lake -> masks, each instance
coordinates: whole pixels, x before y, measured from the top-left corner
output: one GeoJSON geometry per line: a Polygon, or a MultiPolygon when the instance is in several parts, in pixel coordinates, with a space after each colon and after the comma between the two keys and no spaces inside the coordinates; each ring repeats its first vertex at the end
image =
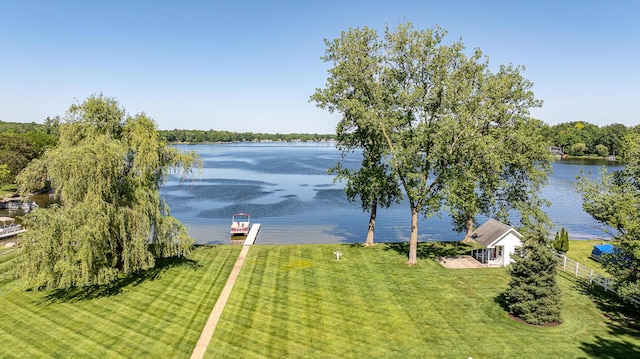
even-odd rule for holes
{"type": "MultiPolygon", "coordinates": [[[[326,174],[326,170],[340,160],[340,154],[333,143],[241,143],[208,145],[177,145],[180,150],[197,152],[204,162],[202,176],[182,181],[173,175],[161,189],[161,193],[171,208],[171,214],[189,226],[190,235],[200,244],[229,243],[231,214],[241,212],[251,213],[251,222],[263,224],[256,244],[361,243],[365,240],[369,216],[361,210],[359,204],[347,202],[342,184],[333,182],[333,176],[326,174]]],[[[553,203],[545,210],[556,225],[554,232],[562,227],[568,230],[571,239],[588,239],[608,237],[591,217],[582,210],[580,196],[575,192],[574,181],[580,170],[596,173],[607,161],[565,160],[553,163],[553,173],[542,195],[553,203]]],[[[385,209],[379,209],[375,234],[375,242],[390,242],[407,241],[410,233],[410,212],[407,202],[385,209]]],[[[419,241],[459,240],[464,236],[452,230],[450,219],[446,214],[441,217],[421,220],[419,227],[419,241]]],[[[357,155],[346,159],[349,165],[358,167],[360,159],[357,155]]],[[[608,170],[616,170],[622,167],[608,165],[608,170]]]]}

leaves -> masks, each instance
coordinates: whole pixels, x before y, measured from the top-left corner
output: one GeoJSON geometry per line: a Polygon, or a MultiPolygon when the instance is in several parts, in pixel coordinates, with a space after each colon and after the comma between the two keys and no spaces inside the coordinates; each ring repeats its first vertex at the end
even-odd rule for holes
{"type": "Polygon", "coordinates": [[[610,260],[603,263],[610,274],[615,278],[618,291],[625,299],[640,298],[640,214],[638,210],[640,206],[640,164],[639,160],[640,136],[637,132],[632,132],[625,137],[624,151],[627,164],[624,169],[610,173],[603,168],[599,174],[599,178],[592,179],[583,173],[578,178],[576,185],[578,191],[582,197],[584,210],[603,225],[603,229],[613,235],[615,244],[621,251],[610,260]]]}
{"type": "Polygon", "coordinates": [[[194,241],[187,236],[186,228],[170,215],[168,207],[159,195],[160,185],[173,170],[185,175],[190,174],[193,167],[200,166],[200,161],[194,153],[181,153],[158,138],[154,121],[143,114],[128,117],[115,100],[101,96],[92,96],[85,102],[72,105],[63,124],[59,124],[60,140],[57,146],[45,152],[42,158],[31,163],[18,177],[19,188],[24,193],[41,187],[48,180],[55,189],[60,204],[27,215],[24,222],[29,229],[20,240],[24,247],[19,274],[30,288],[66,288],[111,283],[121,275],[153,267],[156,258],[187,255],[194,241]]]}
{"type": "Polygon", "coordinates": [[[438,27],[426,30],[415,29],[411,23],[402,23],[394,29],[386,28],[383,40],[372,30],[365,27],[343,31],[338,39],[325,40],[327,47],[323,60],[332,63],[325,88],[316,90],[311,98],[320,107],[343,114],[336,130],[339,146],[345,153],[362,147],[364,156],[361,169],[353,170],[337,166],[332,170],[341,179],[347,179],[346,192],[349,197],[361,196],[363,208],[370,208],[375,199],[384,205],[402,190],[407,197],[412,215],[409,263],[415,263],[418,233],[418,215],[429,217],[438,214],[443,205],[452,213],[456,224],[466,223],[468,218],[480,213],[503,215],[514,209],[521,213],[524,222],[546,219],[539,207],[545,202],[537,197],[537,191],[545,184],[550,167],[546,144],[540,133],[542,123],[529,118],[529,108],[542,105],[531,92],[532,84],[519,74],[524,68],[511,65],[503,66],[494,74],[489,71],[488,62],[478,48],[468,56],[461,41],[445,42],[446,31],[438,27]]]}
{"type": "Polygon", "coordinates": [[[509,313],[531,324],[541,325],[551,323],[561,323],[561,292],[556,280],[556,258],[547,247],[546,232],[542,229],[533,229],[525,236],[523,246],[516,249],[516,255],[512,256],[514,262],[508,268],[511,279],[507,290],[504,295],[509,313]]]}

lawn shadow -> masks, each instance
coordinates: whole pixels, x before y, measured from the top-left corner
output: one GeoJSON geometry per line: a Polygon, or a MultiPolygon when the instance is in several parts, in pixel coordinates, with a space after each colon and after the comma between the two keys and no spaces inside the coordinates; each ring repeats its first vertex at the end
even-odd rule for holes
{"type": "Polygon", "coordinates": [[[506,313],[509,313],[509,304],[506,295],[506,291],[503,291],[495,297],[494,298],[494,302],[498,304],[506,313]]]}
{"type": "MultiPolygon", "coordinates": [[[[623,336],[636,336],[640,335],[640,313],[630,304],[625,302],[616,294],[610,291],[606,291],[600,286],[590,283],[585,280],[579,280],[567,273],[559,271],[558,275],[566,277],[573,282],[574,289],[586,296],[595,303],[604,316],[610,320],[608,331],[615,338],[620,338],[623,336]]],[[[636,358],[640,357],[640,348],[635,344],[623,339],[618,340],[606,339],[600,336],[596,336],[595,341],[589,342],[581,342],[580,347],[588,357],[605,358],[636,358]]]]}
{"type": "MultiPolygon", "coordinates": [[[[618,358],[640,358],[640,348],[634,343],[632,343],[627,340],[619,340],[605,339],[597,335],[595,341],[587,343],[584,342],[580,344],[580,349],[584,351],[588,357],[597,358],[609,358],[613,359],[618,358]]],[[[624,334],[625,330],[622,332],[615,328],[611,328],[610,333],[615,337],[624,334]]]]}
{"type": "MultiPolygon", "coordinates": [[[[418,242],[417,249],[417,259],[435,259],[439,257],[456,257],[468,253],[473,247],[469,244],[456,241],[452,241],[448,242],[418,242]]],[[[396,243],[384,243],[384,250],[392,250],[404,256],[408,257],[409,251],[409,243],[405,242],[400,242],[396,243]]]]}
{"type": "Polygon", "coordinates": [[[613,322],[614,326],[640,331],[640,315],[632,305],[623,301],[618,295],[611,291],[606,291],[600,286],[588,283],[586,280],[577,280],[572,276],[564,272],[559,272],[559,275],[571,277],[570,280],[574,282],[574,286],[576,290],[590,298],[596,305],[603,315],[613,322]]]}
{"type": "Polygon", "coordinates": [[[194,260],[182,257],[172,257],[170,258],[162,258],[156,259],[156,263],[154,267],[147,270],[140,271],[124,276],[112,283],[107,285],[95,285],[84,287],[77,287],[66,289],[61,289],[53,290],[42,298],[38,304],[48,304],[80,301],[112,296],[120,294],[127,287],[139,285],[144,282],[159,279],[163,273],[172,268],[181,267],[196,270],[202,266],[194,260]]]}

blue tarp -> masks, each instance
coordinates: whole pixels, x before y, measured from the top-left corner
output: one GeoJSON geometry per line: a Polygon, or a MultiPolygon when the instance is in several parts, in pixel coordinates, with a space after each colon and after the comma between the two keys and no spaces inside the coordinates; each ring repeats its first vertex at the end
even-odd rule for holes
{"type": "Polygon", "coordinates": [[[594,245],[594,247],[591,253],[591,256],[595,258],[600,258],[602,254],[613,254],[614,252],[615,246],[611,244],[602,244],[598,245],[594,245]]]}

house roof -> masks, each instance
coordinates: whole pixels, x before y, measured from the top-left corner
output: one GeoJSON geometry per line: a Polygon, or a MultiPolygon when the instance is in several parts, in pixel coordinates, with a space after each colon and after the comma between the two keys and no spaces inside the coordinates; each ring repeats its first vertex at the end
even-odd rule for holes
{"type": "Polygon", "coordinates": [[[502,223],[493,219],[489,219],[489,220],[479,227],[471,234],[471,238],[475,241],[481,244],[486,247],[490,247],[496,244],[500,240],[510,233],[514,233],[519,239],[523,236],[512,227],[502,223]]]}

